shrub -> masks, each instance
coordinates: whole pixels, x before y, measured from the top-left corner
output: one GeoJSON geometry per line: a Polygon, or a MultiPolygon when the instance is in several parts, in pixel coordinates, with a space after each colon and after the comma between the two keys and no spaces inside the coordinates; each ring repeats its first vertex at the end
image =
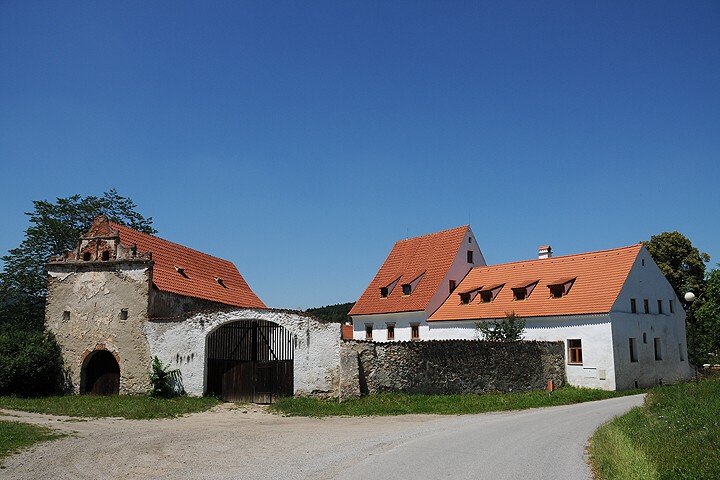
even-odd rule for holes
{"type": "Polygon", "coordinates": [[[154,396],[167,398],[180,395],[185,395],[181,372],[179,369],[170,369],[170,365],[163,365],[156,355],[154,356],[149,376],[152,387],[151,395],[154,396]]]}
{"type": "Polygon", "coordinates": [[[52,333],[40,331],[27,331],[11,325],[5,325],[0,330],[0,395],[37,396],[61,393],[65,387],[62,356],[60,348],[52,333]]]}
{"type": "Polygon", "coordinates": [[[476,330],[481,334],[483,339],[487,341],[498,342],[511,342],[521,340],[523,331],[525,327],[525,321],[512,312],[507,314],[504,319],[497,321],[485,321],[476,323],[476,330]]]}

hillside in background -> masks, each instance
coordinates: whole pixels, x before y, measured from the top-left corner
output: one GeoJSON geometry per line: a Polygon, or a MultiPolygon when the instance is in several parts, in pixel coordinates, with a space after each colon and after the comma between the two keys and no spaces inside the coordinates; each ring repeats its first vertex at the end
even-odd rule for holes
{"type": "Polygon", "coordinates": [[[356,302],[350,302],[348,303],[338,304],[306,309],[306,312],[324,321],[342,323],[348,318],[348,313],[355,303],[356,302]]]}

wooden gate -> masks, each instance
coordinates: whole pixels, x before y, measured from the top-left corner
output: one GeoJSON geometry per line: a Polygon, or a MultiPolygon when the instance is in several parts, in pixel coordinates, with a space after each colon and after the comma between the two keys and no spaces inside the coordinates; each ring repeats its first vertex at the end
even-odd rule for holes
{"type": "Polygon", "coordinates": [[[225,401],[235,401],[261,403],[271,403],[279,396],[293,396],[293,366],[295,337],[283,327],[272,322],[260,320],[242,320],[223,325],[209,335],[207,341],[207,394],[222,396],[225,401]]]}

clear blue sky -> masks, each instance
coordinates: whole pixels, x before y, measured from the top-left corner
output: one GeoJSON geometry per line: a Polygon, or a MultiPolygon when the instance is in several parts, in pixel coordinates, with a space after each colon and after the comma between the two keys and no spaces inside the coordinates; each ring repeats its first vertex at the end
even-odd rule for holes
{"type": "Polygon", "coordinates": [[[720,260],[720,2],[703,2],[297,2],[58,2],[0,0],[0,251],[19,244],[33,200],[100,193],[112,187],[135,200],[143,214],[153,217],[160,236],[233,261],[263,300],[274,307],[300,308],[356,300],[397,239],[470,223],[489,264],[534,257],[539,244],[551,243],[557,255],[627,245],[667,230],[679,230],[712,256],[711,266],[720,260]]]}

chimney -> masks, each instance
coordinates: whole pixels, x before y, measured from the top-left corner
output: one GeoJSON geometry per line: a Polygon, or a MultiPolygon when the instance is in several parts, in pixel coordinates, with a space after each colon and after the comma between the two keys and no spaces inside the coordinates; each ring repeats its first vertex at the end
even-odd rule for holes
{"type": "Polygon", "coordinates": [[[538,247],[538,259],[544,259],[551,258],[552,256],[552,249],[550,245],[544,245],[538,247]]]}

